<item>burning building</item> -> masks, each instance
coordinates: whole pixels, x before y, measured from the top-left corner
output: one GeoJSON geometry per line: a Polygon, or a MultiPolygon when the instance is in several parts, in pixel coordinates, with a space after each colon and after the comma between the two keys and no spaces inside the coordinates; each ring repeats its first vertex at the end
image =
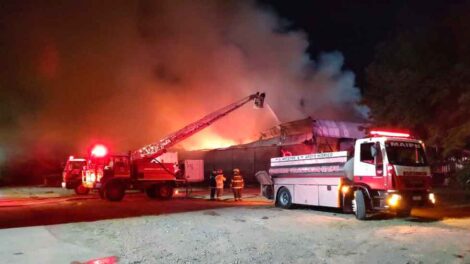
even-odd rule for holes
{"type": "Polygon", "coordinates": [[[180,159],[204,159],[205,177],[207,179],[211,170],[218,168],[222,168],[229,177],[233,168],[239,168],[244,176],[247,183],[256,183],[255,172],[269,169],[270,158],[286,155],[297,155],[318,152],[329,152],[343,150],[347,150],[353,147],[355,139],[360,138],[365,136],[367,124],[341,121],[313,119],[309,118],[294,121],[280,124],[262,133],[259,139],[251,143],[236,145],[230,147],[207,150],[185,151],[180,151],[180,159]]]}

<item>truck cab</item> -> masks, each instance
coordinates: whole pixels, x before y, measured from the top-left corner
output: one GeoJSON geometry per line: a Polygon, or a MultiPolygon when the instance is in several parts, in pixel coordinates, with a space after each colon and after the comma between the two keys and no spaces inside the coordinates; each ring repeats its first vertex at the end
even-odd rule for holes
{"type": "Polygon", "coordinates": [[[75,193],[79,195],[83,195],[88,193],[90,191],[86,187],[82,185],[82,173],[83,169],[86,164],[86,158],[76,158],[71,156],[67,159],[62,175],[62,187],[68,189],[74,189],[75,193]]]}
{"type": "MultiPolygon", "coordinates": [[[[435,199],[433,194],[430,193],[431,183],[431,174],[430,167],[426,158],[423,142],[419,140],[410,138],[408,134],[403,133],[397,134],[386,134],[380,133],[364,139],[360,139],[356,141],[353,162],[353,178],[348,177],[355,189],[361,191],[364,199],[365,209],[382,211],[391,210],[402,216],[408,216],[413,207],[433,204],[435,199]]],[[[359,205],[362,207],[362,201],[357,201],[353,198],[352,202],[354,211],[357,211],[359,205]]],[[[353,196],[361,195],[355,192],[353,196]]]]}

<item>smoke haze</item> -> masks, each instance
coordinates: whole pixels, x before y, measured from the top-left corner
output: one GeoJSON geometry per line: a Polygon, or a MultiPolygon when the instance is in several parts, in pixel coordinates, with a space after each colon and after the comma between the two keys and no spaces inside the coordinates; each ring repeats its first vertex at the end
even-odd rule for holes
{"type": "Polygon", "coordinates": [[[134,149],[153,142],[212,111],[258,91],[267,92],[266,102],[275,113],[276,117],[267,109],[255,110],[250,106],[246,106],[184,142],[182,146],[190,149],[220,146],[248,141],[255,138],[259,132],[277,124],[277,119],[282,122],[305,118],[357,119],[361,114],[356,104],[360,99],[359,91],[354,85],[354,73],[342,69],[344,57],[338,52],[320,54],[316,60],[312,60],[305,52],[309,44],[303,32],[286,30],[278,17],[269,10],[249,1],[11,1],[3,4],[0,46],[3,59],[0,63],[0,159],[5,160],[9,155],[29,152],[38,155],[48,155],[58,148],[73,153],[84,153],[89,144],[100,141],[111,146],[112,151],[121,152],[134,149]]]}

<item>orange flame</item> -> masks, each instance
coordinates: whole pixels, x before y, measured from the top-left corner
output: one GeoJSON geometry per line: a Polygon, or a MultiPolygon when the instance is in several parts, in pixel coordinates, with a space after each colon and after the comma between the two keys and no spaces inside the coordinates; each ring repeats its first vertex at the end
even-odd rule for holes
{"type": "Polygon", "coordinates": [[[211,149],[224,148],[239,144],[241,142],[236,142],[236,141],[228,138],[224,138],[224,137],[212,131],[207,131],[191,138],[181,143],[181,146],[187,150],[194,150],[211,149]]]}

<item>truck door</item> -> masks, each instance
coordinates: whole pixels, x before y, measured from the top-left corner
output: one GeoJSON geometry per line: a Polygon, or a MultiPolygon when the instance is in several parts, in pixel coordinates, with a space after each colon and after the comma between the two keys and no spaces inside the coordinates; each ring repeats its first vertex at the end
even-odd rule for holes
{"type": "Polygon", "coordinates": [[[129,177],[130,175],[130,167],[129,158],[125,156],[121,157],[115,157],[113,166],[114,168],[114,176],[117,177],[129,177]]]}
{"type": "Polygon", "coordinates": [[[376,173],[376,178],[381,178],[381,184],[383,184],[383,186],[387,186],[387,177],[385,177],[386,166],[384,162],[384,154],[385,150],[384,147],[382,147],[380,142],[376,142],[374,148],[374,153],[376,173]]]}
{"type": "Polygon", "coordinates": [[[383,159],[383,154],[379,142],[365,142],[359,145],[359,149],[360,153],[357,153],[359,158],[359,162],[354,162],[354,181],[364,183],[375,189],[375,188],[379,189],[383,188],[384,184],[384,180],[383,159]]]}

